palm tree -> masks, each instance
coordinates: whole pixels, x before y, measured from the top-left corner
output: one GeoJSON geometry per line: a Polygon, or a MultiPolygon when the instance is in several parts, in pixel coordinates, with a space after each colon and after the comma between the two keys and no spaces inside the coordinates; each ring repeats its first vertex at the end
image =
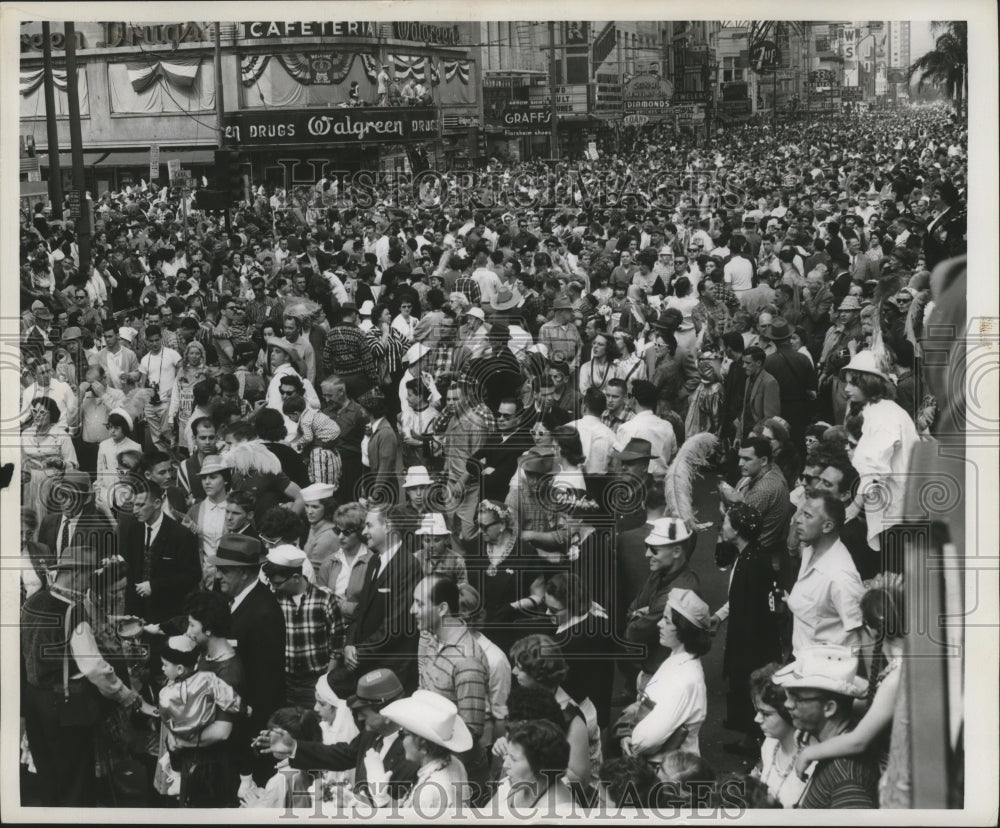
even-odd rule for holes
{"type": "Polygon", "coordinates": [[[937,36],[934,49],[924,54],[909,66],[907,73],[908,81],[912,81],[914,76],[918,75],[917,90],[920,91],[926,82],[938,88],[943,87],[946,94],[953,103],[956,111],[960,112],[967,92],[968,84],[968,62],[967,21],[933,21],[930,28],[937,36]]]}

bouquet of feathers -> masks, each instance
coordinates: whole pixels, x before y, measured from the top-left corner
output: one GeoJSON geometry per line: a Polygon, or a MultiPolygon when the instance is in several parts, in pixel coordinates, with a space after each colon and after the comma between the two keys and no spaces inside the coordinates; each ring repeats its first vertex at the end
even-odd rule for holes
{"type": "Polygon", "coordinates": [[[281,473],[281,464],[277,456],[273,453],[261,442],[251,440],[232,446],[222,457],[223,465],[243,475],[251,475],[256,473],[265,474],[269,473],[274,474],[281,473]]]}
{"type": "Polygon", "coordinates": [[[693,502],[693,486],[702,468],[710,464],[718,445],[718,438],[713,434],[706,432],[690,436],[680,447],[664,478],[665,508],[665,515],[683,520],[692,532],[711,524],[698,524],[693,502]]]}

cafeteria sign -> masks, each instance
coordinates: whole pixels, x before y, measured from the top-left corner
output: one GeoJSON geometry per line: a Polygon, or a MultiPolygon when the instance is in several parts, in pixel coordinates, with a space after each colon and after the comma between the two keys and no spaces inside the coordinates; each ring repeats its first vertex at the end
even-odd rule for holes
{"type": "Polygon", "coordinates": [[[438,112],[433,108],[394,108],[272,110],[268,111],[243,111],[224,115],[223,126],[226,139],[229,145],[247,147],[304,144],[347,144],[392,142],[435,139],[440,131],[438,112]]]}

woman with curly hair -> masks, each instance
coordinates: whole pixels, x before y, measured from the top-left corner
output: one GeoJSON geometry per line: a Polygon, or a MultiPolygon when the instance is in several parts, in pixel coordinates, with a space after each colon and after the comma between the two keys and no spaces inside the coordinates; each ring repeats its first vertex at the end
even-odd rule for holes
{"type": "Polygon", "coordinates": [[[512,728],[507,737],[508,746],[504,764],[505,776],[490,803],[488,812],[514,813],[520,819],[536,816],[574,816],[577,812],[575,797],[571,789],[561,778],[568,764],[570,748],[564,735],[556,725],[549,721],[534,720],[523,722],[512,728]]]}
{"type": "Polygon", "coordinates": [[[777,661],[766,664],[752,672],[748,683],[755,712],[755,720],[763,733],[764,739],[760,749],[760,760],[751,772],[752,776],[766,786],[769,794],[779,801],[783,807],[794,808],[801,798],[806,785],[794,771],[794,765],[803,748],[786,704],[787,697],[784,688],[773,683],[772,677],[779,668],[777,661]]]}

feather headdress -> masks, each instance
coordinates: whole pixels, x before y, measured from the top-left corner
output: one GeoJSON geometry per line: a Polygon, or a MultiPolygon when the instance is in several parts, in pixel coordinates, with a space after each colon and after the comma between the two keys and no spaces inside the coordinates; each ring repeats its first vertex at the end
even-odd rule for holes
{"type": "Polygon", "coordinates": [[[242,474],[267,473],[276,474],[281,472],[281,464],[277,456],[268,449],[262,442],[252,441],[235,444],[223,457],[224,465],[242,474]]]}
{"type": "Polygon", "coordinates": [[[683,520],[688,527],[693,530],[698,527],[693,501],[693,485],[699,474],[699,469],[709,464],[718,444],[718,438],[710,433],[700,433],[689,437],[680,447],[664,478],[665,507],[665,516],[673,517],[683,520]]]}

